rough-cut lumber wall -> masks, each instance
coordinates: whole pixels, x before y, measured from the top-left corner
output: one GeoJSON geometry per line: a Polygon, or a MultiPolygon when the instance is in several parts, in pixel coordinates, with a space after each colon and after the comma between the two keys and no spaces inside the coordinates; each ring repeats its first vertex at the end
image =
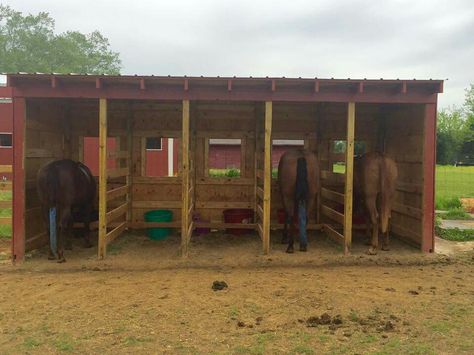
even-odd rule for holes
{"type": "Polygon", "coordinates": [[[421,245],[422,233],[422,207],[423,173],[424,109],[422,105],[398,105],[393,107],[387,112],[385,138],[385,149],[386,153],[394,158],[397,164],[399,173],[398,184],[395,203],[392,213],[392,232],[398,235],[417,245],[421,245]]]}
{"type": "Polygon", "coordinates": [[[43,100],[28,100],[26,110],[25,149],[25,183],[26,187],[25,200],[25,249],[28,251],[46,243],[46,233],[36,189],[36,178],[39,168],[48,162],[58,158],[63,157],[66,152],[64,144],[63,124],[65,112],[65,106],[56,101],[51,100],[47,101],[43,100]]]}

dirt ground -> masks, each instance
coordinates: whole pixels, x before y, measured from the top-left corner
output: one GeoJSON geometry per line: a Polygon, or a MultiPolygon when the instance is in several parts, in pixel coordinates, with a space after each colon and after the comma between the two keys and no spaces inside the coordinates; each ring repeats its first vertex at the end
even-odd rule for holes
{"type": "Polygon", "coordinates": [[[285,247],[276,243],[280,235],[275,235],[271,255],[261,255],[258,236],[231,236],[220,234],[193,237],[190,256],[184,260],[177,253],[179,241],[176,236],[162,242],[150,241],[141,233],[129,233],[114,242],[105,261],[96,261],[96,248],[83,249],[79,246],[66,253],[67,263],[59,264],[46,260],[46,251],[35,252],[24,264],[13,266],[7,263],[0,265],[0,354],[90,353],[139,354],[158,353],[275,354],[364,353],[449,354],[474,353],[474,250],[454,255],[425,255],[395,240],[390,251],[374,256],[365,255],[365,246],[357,240],[352,255],[343,256],[340,248],[319,234],[310,236],[310,250],[306,253],[284,254],[285,247]],[[229,287],[216,291],[212,290],[213,281],[224,281],[229,287]]]}

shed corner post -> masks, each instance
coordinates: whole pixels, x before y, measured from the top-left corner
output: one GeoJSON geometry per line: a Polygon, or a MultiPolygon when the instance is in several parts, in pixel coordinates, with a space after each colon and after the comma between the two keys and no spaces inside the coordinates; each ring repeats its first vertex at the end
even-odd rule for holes
{"type": "Polygon", "coordinates": [[[189,244],[188,231],[190,227],[190,223],[188,211],[189,209],[189,189],[190,183],[189,181],[190,177],[189,154],[190,122],[190,104],[189,100],[183,100],[182,103],[182,197],[181,220],[181,253],[183,257],[187,257],[189,244]]]}
{"type": "Polygon", "coordinates": [[[263,208],[263,234],[262,238],[263,248],[263,253],[267,255],[270,251],[270,220],[271,216],[270,212],[271,208],[271,186],[272,164],[271,158],[272,140],[272,127],[273,105],[273,101],[265,101],[265,123],[264,130],[265,134],[264,145],[264,185],[263,208]]]}
{"type": "Polygon", "coordinates": [[[99,215],[98,238],[98,259],[104,259],[106,255],[107,243],[107,223],[106,219],[107,209],[107,99],[101,97],[99,100],[99,215]]]}
{"type": "Polygon", "coordinates": [[[422,252],[434,252],[434,228],[435,206],[435,175],[436,153],[436,118],[437,112],[436,103],[431,104],[426,104],[424,110],[424,131],[423,154],[423,193],[422,197],[423,219],[422,239],[421,248],[422,252]]]}
{"type": "Polygon", "coordinates": [[[346,254],[350,253],[352,238],[352,226],[353,204],[353,180],[354,158],[354,143],[355,121],[355,102],[348,102],[347,129],[346,159],[345,181],[344,202],[344,253],[346,254]]]}
{"type": "Polygon", "coordinates": [[[12,240],[12,262],[21,262],[24,260],[26,239],[25,230],[25,143],[25,139],[26,102],[25,98],[15,97],[13,99],[13,187],[13,193],[12,240]]]}

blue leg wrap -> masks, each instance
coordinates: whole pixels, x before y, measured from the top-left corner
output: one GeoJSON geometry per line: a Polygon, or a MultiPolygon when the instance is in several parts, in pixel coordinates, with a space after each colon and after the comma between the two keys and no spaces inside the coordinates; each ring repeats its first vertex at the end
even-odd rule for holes
{"type": "Polygon", "coordinates": [[[56,218],[56,208],[54,207],[49,209],[49,217],[50,241],[50,245],[52,253],[55,255],[57,254],[57,239],[56,218]]]}
{"type": "Polygon", "coordinates": [[[304,201],[300,201],[298,205],[298,219],[300,238],[300,245],[305,246],[307,246],[308,242],[307,238],[306,223],[307,216],[306,215],[306,208],[305,203],[304,201]]]}

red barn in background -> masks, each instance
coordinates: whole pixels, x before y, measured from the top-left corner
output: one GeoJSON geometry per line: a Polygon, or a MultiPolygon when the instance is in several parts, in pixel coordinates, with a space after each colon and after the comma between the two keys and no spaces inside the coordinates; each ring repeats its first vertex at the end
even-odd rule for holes
{"type": "MultiPolygon", "coordinates": [[[[215,169],[229,169],[233,168],[238,169],[240,168],[241,153],[241,139],[209,139],[209,167],[215,169]]],[[[273,140],[272,145],[272,167],[277,168],[280,159],[284,152],[290,149],[304,146],[304,140],[273,140]]]]}
{"type": "MultiPolygon", "coordinates": [[[[3,87],[0,86],[0,165],[13,165],[12,135],[13,129],[13,106],[11,96],[11,88],[3,87]]],[[[0,173],[0,179],[5,179],[12,180],[12,173],[0,173]]]]}

